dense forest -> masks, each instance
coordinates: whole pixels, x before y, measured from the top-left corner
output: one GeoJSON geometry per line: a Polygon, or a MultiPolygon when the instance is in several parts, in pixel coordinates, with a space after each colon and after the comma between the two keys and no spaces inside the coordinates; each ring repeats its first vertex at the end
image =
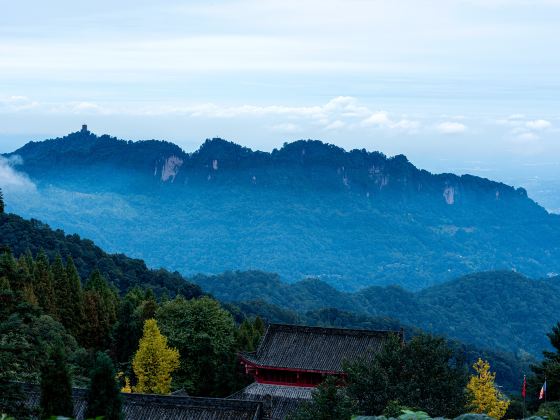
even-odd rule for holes
{"type": "Polygon", "coordinates": [[[416,290],[477,271],[514,270],[534,278],[553,276],[560,272],[560,216],[549,214],[528,197],[524,190],[469,175],[434,174],[418,169],[403,156],[387,157],[380,153],[361,150],[348,151],[317,141],[298,141],[268,153],[254,151],[220,139],[207,140],[196,152],[187,154],[171,143],[157,141],[129,142],[84,131],[48,141],[29,143],[9,156],[20,156],[23,163],[15,168],[29,176],[38,188],[24,194],[10,193],[9,210],[91,238],[108,252],[122,252],[143,259],[151,266],[162,266],[189,275],[237,270],[259,269],[280,274],[285,281],[296,281],[306,277],[317,277],[342,290],[356,290],[366,286],[398,284],[410,290],[416,290]]]}
{"type": "Polygon", "coordinates": [[[418,292],[409,292],[398,286],[372,287],[352,293],[342,292],[317,279],[309,279],[291,284],[283,283],[278,275],[256,271],[241,272],[237,271],[210,276],[200,274],[189,279],[221,300],[231,302],[259,300],[300,313],[330,307],[376,317],[389,317],[411,325],[485,348],[498,349],[515,353],[521,360],[530,355],[537,356],[548,344],[545,334],[554,324],[560,311],[560,303],[556,297],[560,292],[560,285],[553,279],[533,280],[511,271],[488,272],[471,274],[418,292]]]}
{"type": "MultiPolygon", "coordinates": [[[[148,270],[143,262],[104,253],[91,242],[50,229],[46,225],[27,221],[0,211],[3,252],[0,259],[0,412],[23,418],[33,415],[72,415],[71,385],[88,388],[88,417],[119,418],[120,403],[119,391],[166,394],[176,389],[184,389],[191,395],[226,396],[246,385],[250,380],[240,371],[236,358],[237,351],[254,351],[265,328],[261,314],[269,319],[313,324],[396,330],[400,325],[395,319],[354,314],[336,309],[317,309],[301,314],[261,301],[222,304],[176,274],[148,270]],[[41,384],[41,412],[29,413],[20,382],[41,384]],[[9,245],[14,241],[24,241],[14,245],[27,248],[16,254],[9,245]],[[82,278],[76,260],[82,264],[81,271],[91,271],[82,278]],[[141,269],[125,270],[130,264],[141,269]],[[183,281],[186,287],[179,287],[177,280],[183,281]]],[[[321,385],[310,402],[292,414],[295,419],[313,418],[314,413],[325,412],[340,418],[350,418],[350,414],[388,414],[408,409],[423,410],[434,416],[455,416],[468,409],[476,412],[515,416],[519,410],[518,400],[508,401],[494,384],[494,379],[508,385],[502,389],[518,390],[515,377],[528,367],[504,354],[480,351],[473,347],[429,335],[413,327],[405,327],[409,338],[404,346],[396,342],[377,355],[374,364],[357,361],[346,365],[347,381],[345,389],[330,380],[321,385]],[[498,373],[488,376],[490,365],[498,373]]],[[[548,335],[554,351],[546,351],[542,362],[535,364],[529,382],[531,410],[545,409],[534,396],[545,375],[551,386],[560,383],[556,366],[560,344],[560,325],[548,335]]]]}

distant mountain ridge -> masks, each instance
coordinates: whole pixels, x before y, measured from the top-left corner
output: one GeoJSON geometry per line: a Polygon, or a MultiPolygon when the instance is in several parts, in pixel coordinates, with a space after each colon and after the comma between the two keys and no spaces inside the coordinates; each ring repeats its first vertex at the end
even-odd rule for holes
{"type": "Polygon", "coordinates": [[[201,182],[208,184],[228,184],[233,182],[252,185],[296,187],[305,186],[353,190],[372,195],[383,191],[417,193],[436,193],[449,205],[459,203],[474,193],[480,198],[495,200],[517,198],[524,199],[528,196],[523,188],[516,189],[504,184],[469,175],[440,174],[434,175],[411,164],[403,154],[389,158],[379,152],[369,152],[364,149],[347,151],[339,147],[316,140],[301,140],[286,144],[270,153],[253,150],[219,138],[206,140],[197,151],[189,154],[173,143],[155,140],[132,142],[118,139],[107,135],[97,136],[85,129],[63,137],[39,142],[31,142],[14,152],[6,155],[17,155],[23,158],[25,171],[32,175],[48,174],[53,176],[62,168],[81,168],[114,165],[123,170],[128,170],[164,184],[185,184],[201,182]]]}
{"type": "Polygon", "coordinates": [[[43,220],[54,226],[90,237],[110,252],[122,251],[147,261],[149,265],[166,267],[187,274],[256,269],[278,273],[286,280],[295,281],[305,277],[320,278],[342,290],[374,285],[399,284],[407,288],[418,289],[476,271],[513,269],[532,277],[542,277],[560,272],[560,216],[550,214],[528,197],[524,190],[470,175],[434,174],[418,169],[402,155],[389,158],[381,153],[362,150],[349,151],[314,140],[299,140],[269,153],[252,150],[221,139],[208,140],[194,153],[186,153],[174,144],[161,141],[129,142],[105,135],[98,137],[85,129],[62,138],[30,143],[7,156],[19,155],[24,162],[18,169],[27,173],[38,186],[38,193],[11,198],[10,205],[18,214],[43,220]]]}

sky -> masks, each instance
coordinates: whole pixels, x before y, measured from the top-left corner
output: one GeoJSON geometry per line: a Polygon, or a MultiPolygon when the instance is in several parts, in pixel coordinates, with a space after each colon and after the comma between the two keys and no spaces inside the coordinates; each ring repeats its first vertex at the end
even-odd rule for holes
{"type": "Polygon", "coordinates": [[[188,151],[194,151],[205,138],[222,137],[256,149],[270,150],[292,140],[314,138],[344,147],[379,150],[389,155],[406,154],[415,165],[434,171],[468,172],[519,184],[538,179],[553,181],[560,179],[560,0],[226,0],[183,1],[103,0],[94,1],[0,1],[0,152],[10,152],[28,141],[61,136],[88,124],[92,132],[133,140],[157,138],[175,142],[188,151]]]}

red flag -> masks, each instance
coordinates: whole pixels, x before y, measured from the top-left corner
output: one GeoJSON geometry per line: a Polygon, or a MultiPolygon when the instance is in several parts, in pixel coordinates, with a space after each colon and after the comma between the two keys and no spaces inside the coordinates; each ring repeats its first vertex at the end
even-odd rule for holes
{"type": "Polygon", "coordinates": [[[526,376],[524,375],[523,385],[522,389],[522,393],[521,394],[524,399],[526,396],[526,376]]]}

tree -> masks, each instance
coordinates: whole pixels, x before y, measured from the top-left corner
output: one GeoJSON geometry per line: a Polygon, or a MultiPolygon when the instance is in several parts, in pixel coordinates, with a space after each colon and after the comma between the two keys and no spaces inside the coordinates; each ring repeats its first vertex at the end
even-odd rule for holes
{"type": "Polygon", "coordinates": [[[41,369],[41,374],[40,385],[41,391],[40,406],[42,418],[49,418],[52,416],[60,416],[73,417],[73,412],[72,389],[70,376],[66,362],[66,358],[61,342],[52,349],[46,362],[41,369]]]}
{"type": "Polygon", "coordinates": [[[445,341],[441,338],[421,333],[403,345],[395,335],[387,342],[382,350],[373,357],[349,364],[345,368],[348,378],[348,394],[356,402],[358,412],[367,415],[380,415],[391,401],[397,401],[404,406],[417,408],[427,412],[433,416],[452,416],[460,414],[465,405],[464,388],[467,381],[466,374],[461,358],[454,354],[445,341]]]}
{"type": "Polygon", "coordinates": [[[547,399],[550,401],[560,401],[560,322],[558,322],[547,335],[547,336],[554,351],[543,351],[543,360],[538,364],[531,367],[535,375],[528,380],[528,395],[537,396],[546,376],[547,386],[547,399]]]}
{"type": "Polygon", "coordinates": [[[129,362],[131,357],[137,348],[141,333],[141,324],[135,315],[136,306],[132,298],[127,295],[123,300],[120,306],[117,320],[112,333],[112,347],[114,356],[117,362],[121,363],[125,363],[129,362]]]}
{"type": "Polygon", "coordinates": [[[55,305],[57,309],[57,318],[66,328],[69,324],[70,320],[74,315],[70,309],[71,299],[66,272],[61,256],[57,254],[51,267],[52,281],[53,289],[55,300],[55,305]]]}
{"type": "Polygon", "coordinates": [[[337,383],[337,378],[332,377],[328,377],[323,383],[319,385],[313,393],[311,402],[305,403],[294,413],[288,417],[292,420],[350,420],[352,413],[352,404],[344,389],[339,387],[337,383]]]}
{"type": "Polygon", "coordinates": [[[208,297],[187,300],[179,296],[173,300],[165,303],[157,312],[157,318],[163,332],[169,339],[169,344],[178,349],[182,357],[181,366],[176,379],[178,383],[192,395],[212,395],[217,396],[231,391],[227,382],[233,379],[234,363],[235,325],[231,314],[224,310],[217,301],[208,297]]]}
{"type": "Polygon", "coordinates": [[[491,372],[489,363],[479,358],[477,362],[473,365],[476,374],[472,375],[467,385],[468,397],[468,407],[476,413],[483,414],[499,419],[503,417],[508,409],[509,403],[495,386],[495,373],[491,372]]]}
{"type": "Polygon", "coordinates": [[[3,194],[2,189],[0,189],[0,214],[3,214],[5,211],[5,206],[3,194]]]}
{"type": "Polygon", "coordinates": [[[122,405],[119,386],[116,380],[116,373],[111,359],[104,352],[98,352],[96,358],[94,367],[92,371],[90,385],[88,391],[88,395],[87,418],[93,418],[102,417],[106,420],[119,420],[123,418],[122,411],[122,405]]]}
{"type": "Polygon", "coordinates": [[[82,342],[86,347],[96,349],[102,349],[107,348],[110,343],[110,333],[116,321],[119,300],[116,291],[110,287],[105,278],[101,275],[99,271],[95,270],[91,275],[86,285],[83,296],[84,302],[84,311],[86,322],[82,338],[82,342]]]}
{"type": "Polygon", "coordinates": [[[257,316],[253,322],[247,319],[242,322],[237,330],[236,337],[236,346],[237,350],[242,351],[250,352],[255,351],[264,332],[264,324],[261,318],[257,316]]]}
{"type": "Polygon", "coordinates": [[[66,304],[68,308],[68,314],[72,314],[69,318],[65,319],[67,329],[71,332],[74,337],[80,337],[84,327],[85,320],[83,296],[82,286],[80,277],[74,263],[73,258],[69,255],[66,261],[66,265],[65,269],[67,282],[69,300],[66,304]]]}
{"type": "Polygon", "coordinates": [[[161,334],[155,319],[149,319],[144,323],[143,335],[140,341],[138,350],[135,355],[133,361],[133,370],[137,379],[137,383],[134,389],[137,392],[144,393],[169,394],[172,379],[171,375],[179,366],[179,352],[175,349],[167,346],[167,338],[161,334]]]}
{"type": "Polygon", "coordinates": [[[34,271],[34,280],[33,287],[40,307],[55,318],[57,318],[57,314],[54,290],[52,282],[49,260],[44,250],[40,250],[35,262],[34,271]]]}

